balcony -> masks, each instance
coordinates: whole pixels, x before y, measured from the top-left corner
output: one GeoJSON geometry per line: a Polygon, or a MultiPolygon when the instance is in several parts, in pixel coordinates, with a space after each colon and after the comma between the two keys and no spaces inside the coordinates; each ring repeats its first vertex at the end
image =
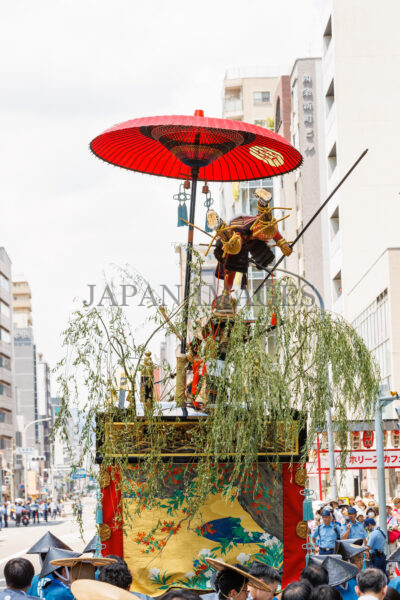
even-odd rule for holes
{"type": "Polygon", "coordinates": [[[16,295],[25,295],[29,297],[30,299],[31,295],[30,285],[26,282],[14,282],[13,285],[13,293],[16,295]]]}
{"type": "Polygon", "coordinates": [[[21,298],[19,296],[15,297],[14,295],[13,308],[15,310],[22,309],[26,310],[30,310],[31,308],[31,302],[30,297],[26,296],[25,296],[21,298]]]}
{"type": "Polygon", "coordinates": [[[224,104],[224,116],[227,118],[241,118],[243,115],[243,106],[241,97],[225,97],[224,104]]]}

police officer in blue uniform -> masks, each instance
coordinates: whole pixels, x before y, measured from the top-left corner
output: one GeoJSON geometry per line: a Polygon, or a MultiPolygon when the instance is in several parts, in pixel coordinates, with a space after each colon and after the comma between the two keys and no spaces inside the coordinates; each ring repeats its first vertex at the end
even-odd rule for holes
{"type": "MultiPolygon", "coordinates": [[[[27,552],[27,554],[35,554],[39,555],[40,566],[43,567],[46,556],[50,548],[57,548],[72,551],[72,549],[49,531],[41,537],[27,552]]],[[[41,593],[42,588],[53,579],[53,575],[51,573],[46,577],[40,577],[40,573],[34,576],[30,587],[28,591],[29,595],[43,597],[41,593]]]]}
{"type": "Polygon", "coordinates": [[[367,529],[370,533],[366,544],[369,550],[370,560],[370,566],[380,569],[386,574],[387,561],[385,552],[386,538],[386,534],[377,525],[375,520],[371,518],[367,518],[364,523],[367,529]]]}
{"type": "Polygon", "coordinates": [[[349,507],[347,513],[348,511],[348,517],[345,522],[341,527],[341,538],[342,540],[362,538],[365,542],[367,535],[364,525],[357,520],[357,510],[353,507],[349,507]]]}
{"type": "Polygon", "coordinates": [[[332,512],[324,508],[321,513],[323,524],[320,525],[313,531],[312,538],[320,555],[327,555],[334,554],[335,543],[339,539],[341,534],[339,525],[333,522],[332,516],[332,512]]]}
{"type": "Polygon", "coordinates": [[[34,573],[34,567],[30,561],[22,558],[15,558],[17,559],[12,559],[7,562],[4,569],[4,575],[6,583],[6,589],[0,593],[0,600],[38,600],[37,598],[26,594],[26,593],[30,586],[34,573]]]}

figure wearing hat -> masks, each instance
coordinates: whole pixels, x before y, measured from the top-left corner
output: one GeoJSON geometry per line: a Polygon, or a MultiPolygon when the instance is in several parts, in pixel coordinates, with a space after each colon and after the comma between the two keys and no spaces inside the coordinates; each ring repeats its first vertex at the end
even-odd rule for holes
{"type": "Polygon", "coordinates": [[[272,215],[272,211],[280,207],[270,207],[271,193],[259,187],[256,191],[258,215],[254,216],[243,215],[233,218],[228,225],[219,217],[215,211],[209,211],[207,215],[207,221],[210,228],[216,231],[217,240],[214,254],[218,262],[215,277],[224,280],[224,295],[225,303],[229,308],[229,293],[232,289],[235,273],[242,273],[241,289],[247,289],[247,275],[250,257],[261,267],[267,267],[274,259],[274,255],[268,242],[275,242],[285,256],[289,256],[292,252],[292,248],[279,232],[277,223],[283,219],[276,220],[272,215]]]}
{"type": "MultiPolygon", "coordinates": [[[[341,555],[344,560],[352,564],[361,572],[364,566],[364,554],[367,550],[367,547],[362,545],[364,540],[360,539],[350,540],[338,540],[335,548],[335,552],[341,555]]],[[[358,597],[355,590],[357,583],[355,576],[346,582],[336,587],[342,596],[343,600],[354,600],[358,597]]]]}
{"type": "MultiPolygon", "coordinates": [[[[43,567],[47,554],[51,548],[57,548],[72,551],[72,549],[49,531],[41,537],[27,552],[27,554],[35,554],[39,555],[40,566],[43,567]]],[[[32,581],[31,586],[28,591],[28,595],[43,597],[42,592],[42,588],[48,584],[53,578],[53,576],[50,572],[49,575],[41,578],[41,574],[35,575],[32,581]]]]}
{"type": "Polygon", "coordinates": [[[212,578],[213,586],[218,595],[218,600],[246,600],[248,591],[246,586],[250,585],[256,589],[270,593],[272,599],[274,594],[274,589],[262,580],[250,574],[246,568],[241,565],[231,565],[220,560],[209,558],[205,558],[206,562],[214,569],[218,572],[217,576],[212,578]]]}
{"type": "Polygon", "coordinates": [[[367,534],[364,525],[357,520],[357,510],[353,507],[349,507],[347,513],[348,511],[348,517],[345,522],[341,527],[341,538],[342,540],[362,538],[364,540],[366,540],[367,534]]]}
{"type": "Polygon", "coordinates": [[[312,538],[315,543],[320,555],[329,555],[334,553],[335,543],[339,539],[341,534],[339,526],[333,522],[332,513],[330,510],[325,509],[320,512],[324,524],[317,526],[312,535],[312,538]]]}
{"type": "Polygon", "coordinates": [[[49,600],[73,600],[74,597],[70,589],[70,573],[68,567],[56,565],[54,561],[58,559],[75,558],[82,555],[79,553],[58,548],[50,548],[47,554],[39,576],[40,579],[48,577],[52,574],[52,578],[46,583],[42,587],[40,591],[40,597],[49,600]]]}
{"type": "Polygon", "coordinates": [[[365,526],[370,533],[366,544],[370,554],[370,566],[380,569],[386,574],[386,567],[387,563],[385,551],[386,539],[386,534],[377,525],[375,519],[367,518],[364,523],[365,526]]]}
{"type": "Polygon", "coordinates": [[[350,563],[343,560],[341,555],[330,555],[328,556],[310,556],[308,564],[309,566],[314,564],[325,568],[328,573],[328,585],[332,587],[344,586],[349,581],[356,577],[358,573],[358,568],[350,563]]]}

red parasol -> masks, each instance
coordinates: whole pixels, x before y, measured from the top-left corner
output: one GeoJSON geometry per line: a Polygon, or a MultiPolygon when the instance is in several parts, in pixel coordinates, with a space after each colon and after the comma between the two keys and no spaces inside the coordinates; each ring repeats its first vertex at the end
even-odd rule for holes
{"type": "Polygon", "coordinates": [[[201,116],[202,111],[196,111],[195,116],[163,116],[134,119],[114,126],[98,136],[91,142],[90,147],[94,154],[109,163],[131,170],[161,176],[183,179],[191,178],[193,166],[198,169],[198,178],[207,181],[238,181],[267,178],[289,172],[298,167],[302,161],[301,154],[283,138],[268,129],[238,121],[205,117],[201,116]]]}
{"type": "Polygon", "coordinates": [[[289,172],[298,167],[302,161],[301,154],[282,137],[267,129],[238,121],[204,117],[202,110],[197,110],[194,116],[163,116],[134,119],[114,126],[98,136],[91,142],[90,147],[94,154],[105,161],[117,166],[139,172],[180,179],[192,179],[188,240],[188,254],[185,279],[185,330],[182,336],[181,352],[185,353],[188,313],[188,302],[191,274],[191,252],[193,244],[193,226],[195,214],[196,188],[197,180],[212,181],[237,181],[267,178],[289,172]]]}

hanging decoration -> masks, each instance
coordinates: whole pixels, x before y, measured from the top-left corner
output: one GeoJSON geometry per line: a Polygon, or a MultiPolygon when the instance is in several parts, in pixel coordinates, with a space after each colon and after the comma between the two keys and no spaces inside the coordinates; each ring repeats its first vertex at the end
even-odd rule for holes
{"type": "Polygon", "coordinates": [[[364,447],[368,449],[372,448],[372,447],[374,443],[374,432],[372,431],[364,431],[363,434],[363,443],[364,447]]]}
{"type": "Polygon", "coordinates": [[[179,192],[173,196],[173,199],[178,201],[178,219],[177,226],[180,227],[187,226],[188,215],[187,211],[186,202],[190,200],[190,195],[185,191],[190,188],[190,181],[185,179],[184,183],[181,183],[179,187],[179,192]]]}
{"type": "Polygon", "coordinates": [[[209,190],[209,188],[207,182],[205,182],[202,188],[202,194],[203,192],[206,196],[204,203],[204,207],[205,206],[207,210],[205,224],[205,231],[209,234],[212,230],[209,225],[208,222],[207,216],[209,212],[210,208],[214,203],[214,201],[209,190]]]}
{"type": "Polygon", "coordinates": [[[314,497],[314,491],[307,487],[300,491],[300,494],[304,496],[303,505],[303,520],[308,521],[313,520],[314,514],[312,504],[312,500],[314,497]]]}

